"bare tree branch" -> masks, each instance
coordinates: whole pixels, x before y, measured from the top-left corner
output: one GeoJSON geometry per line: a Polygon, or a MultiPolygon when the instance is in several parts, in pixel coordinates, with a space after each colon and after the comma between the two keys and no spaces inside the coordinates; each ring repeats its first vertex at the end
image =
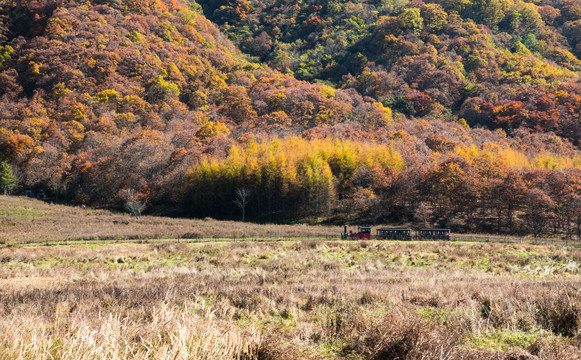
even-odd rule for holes
{"type": "Polygon", "coordinates": [[[146,209],[146,202],[140,199],[138,195],[134,191],[133,189],[127,189],[126,194],[126,198],[125,207],[133,216],[137,217],[141,216],[142,212],[146,209]]]}
{"type": "Polygon", "coordinates": [[[245,211],[251,195],[251,190],[247,188],[238,188],[236,191],[236,197],[234,201],[235,204],[241,209],[242,213],[242,220],[244,223],[245,219],[245,211]]]}

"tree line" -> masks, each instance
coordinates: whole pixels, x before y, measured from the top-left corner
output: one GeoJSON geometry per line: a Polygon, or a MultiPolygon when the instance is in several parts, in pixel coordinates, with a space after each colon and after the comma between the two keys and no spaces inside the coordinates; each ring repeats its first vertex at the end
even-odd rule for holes
{"type": "Polygon", "coordinates": [[[239,218],[241,209],[250,218],[256,221],[285,221],[309,218],[313,221],[383,223],[414,223],[421,226],[451,227],[458,231],[479,231],[503,233],[561,234],[580,237],[581,231],[581,158],[562,158],[547,168],[547,158],[526,156],[522,153],[487,143],[481,146],[457,147],[448,154],[435,156],[430,164],[413,164],[412,159],[405,160],[394,146],[369,144],[337,139],[322,139],[310,140],[295,137],[263,143],[249,142],[243,146],[233,146],[223,159],[205,159],[188,171],[185,178],[184,206],[190,215],[198,217],[239,218]],[[245,189],[244,207],[240,206],[240,189],[245,189]]]}

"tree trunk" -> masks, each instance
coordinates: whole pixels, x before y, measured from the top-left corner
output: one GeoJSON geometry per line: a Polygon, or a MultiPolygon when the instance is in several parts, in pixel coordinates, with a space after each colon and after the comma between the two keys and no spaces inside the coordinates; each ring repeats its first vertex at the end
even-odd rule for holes
{"type": "Polygon", "coordinates": [[[581,215],[580,213],[577,217],[577,231],[578,239],[581,240],[581,215]]]}

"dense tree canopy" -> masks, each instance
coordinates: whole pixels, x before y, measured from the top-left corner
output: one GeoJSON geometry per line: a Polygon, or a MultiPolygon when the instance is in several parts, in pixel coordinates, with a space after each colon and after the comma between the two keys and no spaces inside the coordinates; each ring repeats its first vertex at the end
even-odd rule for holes
{"type": "Polygon", "coordinates": [[[130,199],[154,213],[221,218],[240,218],[236,203],[237,189],[248,189],[244,216],[255,221],[315,220],[385,222],[417,222],[474,231],[581,234],[581,190],[579,48],[580,5],[574,1],[529,3],[499,0],[463,2],[330,1],[178,0],[10,0],[0,3],[0,161],[18,180],[16,191],[44,189],[50,199],[125,209],[130,199]]]}
{"type": "Polygon", "coordinates": [[[225,1],[216,8],[215,1],[199,0],[206,15],[220,26],[242,50],[276,68],[293,74],[299,79],[312,81],[323,80],[344,88],[352,88],[409,117],[464,118],[470,125],[484,126],[492,129],[501,128],[509,132],[521,126],[540,132],[552,132],[569,139],[576,145],[581,145],[580,111],[578,97],[581,92],[579,77],[581,49],[581,21],[578,0],[529,2],[501,0],[452,1],[446,0],[415,0],[411,2],[354,0],[350,1],[293,0],[245,1],[246,7],[235,1],[225,1]],[[244,9],[245,16],[233,21],[220,15],[233,9],[244,9]]]}

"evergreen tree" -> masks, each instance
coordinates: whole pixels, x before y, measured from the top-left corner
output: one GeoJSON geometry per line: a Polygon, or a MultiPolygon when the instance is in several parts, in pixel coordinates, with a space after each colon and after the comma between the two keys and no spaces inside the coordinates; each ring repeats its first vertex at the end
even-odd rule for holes
{"type": "Polygon", "coordinates": [[[13,172],[11,166],[6,162],[0,162],[0,186],[3,190],[5,195],[9,193],[12,187],[17,183],[17,179],[13,172]]]}

